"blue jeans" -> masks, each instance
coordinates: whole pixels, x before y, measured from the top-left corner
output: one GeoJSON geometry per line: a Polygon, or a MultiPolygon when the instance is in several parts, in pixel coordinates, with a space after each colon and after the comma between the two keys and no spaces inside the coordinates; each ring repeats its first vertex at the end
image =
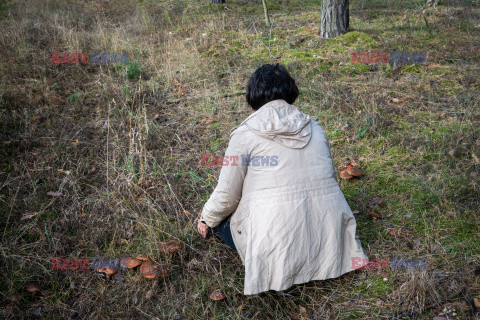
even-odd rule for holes
{"type": "Polygon", "coordinates": [[[225,244],[226,244],[234,250],[237,251],[237,250],[233,241],[233,240],[230,228],[230,217],[229,217],[225,219],[219,224],[219,225],[213,228],[213,231],[218,233],[225,244]]]}

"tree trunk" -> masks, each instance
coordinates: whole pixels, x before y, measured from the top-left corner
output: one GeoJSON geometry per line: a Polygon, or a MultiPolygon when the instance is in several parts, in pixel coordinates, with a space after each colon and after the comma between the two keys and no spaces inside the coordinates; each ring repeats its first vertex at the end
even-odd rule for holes
{"type": "Polygon", "coordinates": [[[326,38],[333,38],[344,34],[348,31],[349,25],[349,0],[323,0],[322,7],[320,29],[319,36],[326,38]]]}
{"type": "Polygon", "coordinates": [[[211,0],[211,3],[209,4],[221,4],[225,3],[225,0],[211,0]]]}
{"type": "Polygon", "coordinates": [[[265,18],[265,22],[267,27],[270,27],[270,22],[268,12],[267,5],[265,0],[262,0],[263,8],[264,8],[265,18]]]}

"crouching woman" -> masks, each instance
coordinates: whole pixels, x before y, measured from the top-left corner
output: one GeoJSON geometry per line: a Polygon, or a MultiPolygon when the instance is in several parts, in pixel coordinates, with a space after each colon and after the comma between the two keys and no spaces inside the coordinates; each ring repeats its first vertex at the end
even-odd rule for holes
{"type": "Polygon", "coordinates": [[[254,111],[231,134],[225,158],[240,160],[230,162],[222,167],[216,188],[203,208],[197,227],[202,237],[206,237],[209,226],[219,232],[223,240],[238,253],[245,267],[244,295],[249,295],[271,290],[279,291],[287,289],[295,284],[338,277],[343,274],[352,271],[352,258],[368,259],[356,235],[356,221],[338,184],[337,174],[327,137],[319,123],[292,105],[299,93],[294,80],[282,65],[263,65],[256,70],[248,82],[246,95],[247,101],[254,111]]]}

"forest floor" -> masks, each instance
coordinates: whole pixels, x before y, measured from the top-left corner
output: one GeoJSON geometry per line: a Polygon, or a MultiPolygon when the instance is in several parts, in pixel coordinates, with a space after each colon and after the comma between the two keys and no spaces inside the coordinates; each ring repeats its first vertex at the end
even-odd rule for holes
{"type": "Polygon", "coordinates": [[[478,318],[473,299],[480,296],[480,107],[480,9],[478,1],[453,1],[423,10],[423,0],[353,1],[350,8],[350,33],[335,39],[319,38],[320,0],[268,1],[273,26],[265,27],[261,1],[227,0],[227,5],[207,5],[208,1],[102,0],[15,0],[0,3],[0,233],[0,311],[3,318],[78,318],[109,319],[431,319],[449,308],[453,310],[445,319],[478,318]],[[285,64],[298,83],[300,95],[295,105],[320,122],[329,137],[338,169],[351,159],[361,163],[362,177],[339,183],[356,217],[358,235],[369,259],[419,259],[427,261],[428,268],[400,268],[389,263],[386,269],[365,268],[328,281],[314,281],[280,294],[272,292],[243,296],[244,269],[238,256],[215,238],[202,239],[195,230],[198,214],[216,185],[220,167],[201,166],[201,154],[223,155],[230,131],[251,113],[244,99],[246,80],[259,65],[276,62],[285,64]],[[67,259],[121,258],[143,254],[170,265],[168,277],[149,281],[133,270],[109,279],[91,269],[53,270],[51,257],[67,259]],[[352,63],[352,51],[428,53],[428,61],[414,64],[352,63]],[[127,63],[51,63],[51,51],[129,53],[127,63]],[[181,240],[183,249],[169,257],[159,253],[158,244],[167,239],[181,240]],[[212,301],[208,295],[217,288],[227,295],[223,301],[212,301]],[[25,291],[25,287],[33,281],[43,289],[35,295],[25,291]],[[371,217],[375,211],[382,219],[371,217]]]}

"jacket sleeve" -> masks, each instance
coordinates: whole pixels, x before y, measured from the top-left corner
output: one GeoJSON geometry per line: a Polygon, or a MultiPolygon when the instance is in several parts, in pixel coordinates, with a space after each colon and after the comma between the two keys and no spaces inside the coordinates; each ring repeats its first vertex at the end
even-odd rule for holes
{"type": "Polygon", "coordinates": [[[225,159],[219,176],[218,183],[214,191],[204,206],[202,212],[203,219],[209,227],[215,227],[223,220],[235,211],[241,198],[243,185],[248,166],[242,164],[242,159],[241,155],[247,153],[245,146],[245,139],[239,134],[233,131],[229,144],[225,153],[225,159]]]}

